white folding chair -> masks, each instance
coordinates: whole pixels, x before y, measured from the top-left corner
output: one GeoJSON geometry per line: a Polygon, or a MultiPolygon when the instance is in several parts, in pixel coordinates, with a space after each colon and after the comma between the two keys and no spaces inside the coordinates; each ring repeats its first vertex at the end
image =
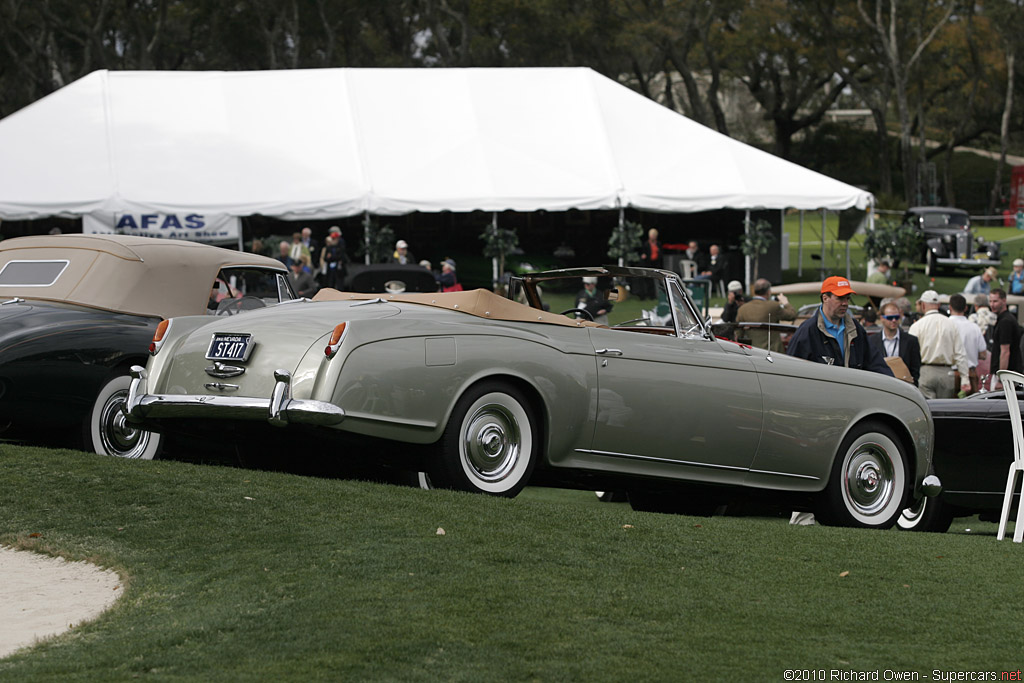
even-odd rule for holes
{"type": "MultiPolygon", "coordinates": [[[[1010,508],[1014,495],[1018,473],[1024,472],[1024,427],[1022,427],[1021,414],[1017,396],[1017,391],[1024,388],[1024,375],[1009,370],[999,370],[997,375],[1002,384],[1008,405],[1014,445],[1014,459],[1009,468],[997,536],[997,541],[1004,538],[1010,508]]],[[[1022,491],[1018,507],[1013,540],[1017,543],[1024,541],[1024,491],[1022,491]]]]}
{"type": "Polygon", "coordinates": [[[678,263],[679,274],[685,279],[692,279],[697,275],[696,262],[688,259],[681,259],[678,263]]]}

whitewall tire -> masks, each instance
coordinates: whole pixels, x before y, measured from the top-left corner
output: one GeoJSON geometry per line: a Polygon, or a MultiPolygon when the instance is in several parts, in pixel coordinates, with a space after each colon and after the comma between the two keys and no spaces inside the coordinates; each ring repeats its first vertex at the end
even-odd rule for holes
{"type": "Polygon", "coordinates": [[[89,416],[89,421],[86,427],[86,448],[100,454],[131,459],[140,459],[151,460],[158,456],[162,445],[162,438],[160,434],[139,429],[127,423],[121,408],[126,400],[131,379],[126,375],[113,378],[104,385],[97,396],[89,416]]]}

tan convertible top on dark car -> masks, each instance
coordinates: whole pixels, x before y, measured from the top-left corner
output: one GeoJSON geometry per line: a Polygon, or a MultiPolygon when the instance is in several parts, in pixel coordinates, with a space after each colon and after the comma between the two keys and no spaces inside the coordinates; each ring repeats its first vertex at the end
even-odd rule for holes
{"type": "Polygon", "coordinates": [[[132,236],[71,234],[12,238],[0,241],[0,301],[12,298],[66,302],[106,310],[164,318],[205,313],[211,288],[220,269],[231,267],[256,267],[286,273],[286,269],[279,261],[263,256],[185,241],[132,236]],[[54,275],[32,284],[14,275],[20,266],[54,275]]]}

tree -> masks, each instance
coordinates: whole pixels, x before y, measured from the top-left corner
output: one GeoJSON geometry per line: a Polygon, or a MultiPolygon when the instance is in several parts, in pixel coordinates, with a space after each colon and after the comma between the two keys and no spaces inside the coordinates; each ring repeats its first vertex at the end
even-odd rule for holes
{"type": "Polygon", "coordinates": [[[869,259],[876,261],[889,260],[895,263],[902,263],[904,267],[904,281],[910,281],[909,265],[919,257],[922,247],[922,235],[913,225],[888,219],[881,219],[875,223],[874,229],[867,232],[863,244],[864,250],[869,259]]]}
{"type": "Polygon", "coordinates": [[[740,239],[741,252],[746,256],[754,259],[753,280],[757,280],[759,276],[759,257],[768,251],[776,239],[771,225],[767,220],[759,219],[754,222],[740,239]]]}

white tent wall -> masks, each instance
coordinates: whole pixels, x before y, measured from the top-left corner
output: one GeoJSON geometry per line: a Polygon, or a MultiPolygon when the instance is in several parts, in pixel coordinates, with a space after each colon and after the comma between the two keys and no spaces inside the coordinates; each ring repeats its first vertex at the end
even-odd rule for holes
{"type": "Polygon", "coordinates": [[[168,213],[199,211],[211,215],[267,215],[289,220],[427,211],[612,209],[621,206],[660,212],[691,212],[722,208],[865,208],[871,194],[785,161],[709,130],[586,68],[503,69],[333,69],[250,72],[95,72],[0,121],[0,218],[15,219],[125,211],[168,213]]]}

